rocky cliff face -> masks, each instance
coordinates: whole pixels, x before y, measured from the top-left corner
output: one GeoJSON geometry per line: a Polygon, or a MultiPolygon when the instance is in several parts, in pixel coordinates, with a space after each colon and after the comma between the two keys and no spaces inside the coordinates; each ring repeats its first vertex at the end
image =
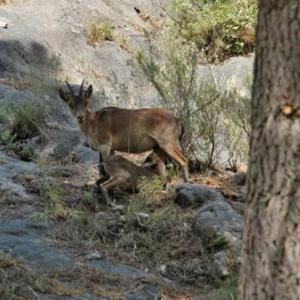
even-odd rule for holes
{"type": "MultiPolygon", "coordinates": [[[[36,85],[38,80],[45,85],[52,78],[60,82],[67,78],[74,83],[79,83],[84,79],[95,85],[97,91],[104,89],[116,106],[129,106],[129,98],[136,99],[136,105],[148,106],[154,103],[156,94],[143,77],[140,71],[133,65],[132,54],[137,48],[145,46],[144,29],[155,30],[154,22],[158,23],[163,15],[163,9],[168,1],[91,1],[87,0],[79,1],[37,1],[33,0],[20,3],[15,2],[10,5],[1,6],[0,11],[0,50],[0,78],[11,78],[20,79],[26,77],[29,84],[36,85]],[[112,41],[103,41],[99,45],[94,47],[88,44],[87,30],[91,24],[98,24],[102,22],[109,23],[114,27],[112,41]]],[[[101,107],[104,103],[98,103],[101,107]]],[[[6,83],[2,79],[2,84],[6,83]]]]}

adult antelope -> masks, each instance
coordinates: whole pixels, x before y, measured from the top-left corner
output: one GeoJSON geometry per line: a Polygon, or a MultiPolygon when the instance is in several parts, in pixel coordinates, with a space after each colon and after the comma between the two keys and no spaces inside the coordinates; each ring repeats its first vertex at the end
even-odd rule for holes
{"type": "MultiPolygon", "coordinates": [[[[178,146],[180,137],[182,133],[182,126],[178,118],[166,111],[158,108],[140,109],[128,109],[113,107],[106,107],[94,112],[89,111],[88,106],[88,100],[91,96],[93,91],[92,85],[89,85],[87,89],[84,89],[84,82],[83,80],[78,94],[76,94],[70,84],[66,81],[68,91],[59,88],[59,95],[68,105],[72,114],[76,119],[80,128],[86,136],[92,149],[99,152],[99,170],[101,173],[101,163],[105,161],[115,150],[123,152],[134,153],[140,153],[152,150],[162,159],[164,152],[181,166],[184,176],[186,182],[189,176],[188,167],[188,159],[183,155],[178,146]]],[[[165,178],[165,165],[160,163],[160,174],[165,178]]]]}
{"type": "Polygon", "coordinates": [[[109,175],[109,179],[99,185],[102,193],[104,197],[107,204],[112,204],[111,200],[108,193],[109,190],[115,187],[120,187],[126,190],[129,190],[134,192],[138,191],[138,185],[140,182],[141,178],[150,178],[156,175],[160,175],[159,168],[162,162],[159,156],[155,153],[151,153],[149,158],[151,158],[151,163],[146,163],[142,166],[139,166],[131,162],[123,157],[119,155],[111,155],[105,160],[107,161],[100,163],[105,173],[109,175]]]}

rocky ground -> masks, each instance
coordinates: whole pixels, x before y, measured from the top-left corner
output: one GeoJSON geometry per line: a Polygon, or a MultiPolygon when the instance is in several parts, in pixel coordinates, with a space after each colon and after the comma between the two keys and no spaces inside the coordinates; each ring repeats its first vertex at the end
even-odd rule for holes
{"type": "MultiPolygon", "coordinates": [[[[98,155],[85,145],[85,139],[78,129],[67,108],[58,98],[57,91],[65,79],[79,85],[83,78],[94,84],[95,93],[91,105],[91,109],[108,105],[127,106],[157,106],[158,95],[134,63],[132,52],[140,47],[148,47],[144,30],[155,30],[164,14],[167,1],[68,0],[16,0],[0,2],[0,253],[0,299],[218,299],[231,299],[234,292],[243,221],[245,178],[244,174],[210,171],[200,174],[193,174],[189,184],[183,184],[177,173],[173,170],[168,191],[163,192],[160,181],[144,182],[140,194],[130,195],[117,190],[112,196],[116,201],[116,207],[112,208],[106,206],[94,183],[98,175],[96,166],[98,155]],[[115,24],[114,37],[95,47],[87,42],[87,29],[90,22],[100,22],[104,20],[115,24]],[[22,137],[14,136],[29,123],[34,125],[35,131],[22,137]],[[42,123],[36,124],[36,116],[25,104],[29,104],[41,115],[46,115],[42,123]],[[30,120],[16,126],[7,107],[13,106],[15,119],[30,120]],[[24,116],[15,113],[24,110],[28,113],[24,116]]],[[[223,81],[241,79],[252,67],[252,57],[231,59],[222,66],[199,67],[200,73],[206,76],[207,72],[213,72],[223,81]]]]}
{"type": "Polygon", "coordinates": [[[117,192],[112,195],[118,205],[113,208],[107,207],[94,184],[97,174],[96,165],[87,165],[71,162],[60,164],[56,163],[28,162],[23,161],[3,147],[0,153],[0,191],[1,195],[0,208],[0,294],[3,299],[10,299],[11,295],[21,295],[27,299],[159,299],[163,296],[167,299],[218,299],[208,295],[234,276],[237,268],[237,259],[241,243],[243,199],[243,186],[239,185],[242,176],[201,174],[192,175],[193,183],[179,184],[180,179],[175,177],[167,192],[162,191],[159,182],[144,183],[141,193],[133,195],[117,192]]]}

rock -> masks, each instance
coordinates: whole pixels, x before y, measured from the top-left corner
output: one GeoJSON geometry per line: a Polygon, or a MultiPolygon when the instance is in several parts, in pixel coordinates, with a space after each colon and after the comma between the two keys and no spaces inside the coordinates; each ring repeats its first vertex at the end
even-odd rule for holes
{"type": "Polygon", "coordinates": [[[65,251],[56,249],[50,246],[46,236],[47,227],[43,226],[37,226],[36,224],[26,220],[20,219],[10,220],[4,219],[0,219],[0,250],[11,253],[13,256],[24,259],[29,265],[35,269],[50,270],[60,270],[64,268],[70,268],[73,266],[74,262],[70,254],[65,251]]]}
{"type": "Polygon", "coordinates": [[[201,206],[205,203],[212,201],[218,200],[222,200],[224,199],[220,192],[216,191],[215,189],[204,186],[203,186],[196,184],[183,184],[176,187],[176,192],[175,203],[183,207],[187,207],[192,206],[197,207],[201,206]]]}
{"type": "Polygon", "coordinates": [[[228,204],[229,202],[230,204],[239,214],[243,216],[245,212],[245,209],[246,203],[237,201],[232,201],[228,200],[228,204]]]}
{"type": "Polygon", "coordinates": [[[54,143],[52,150],[53,151],[49,151],[49,158],[51,158],[55,160],[61,160],[67,157],[73,150],[81,141],[82,134],[77,130],[68,130],[62,129],[64,130],[56,131],[55,134],[55,140],[51,140],[50,145],[54,143]]]}
{"type": "Polygon", "coordinates": [[[214,270],[217,276],[222,278],[227,277],[229,276],[231,272],[230,271],[229,264],[230,264],[229,260],[225,251],[220,251],[222,252],[217,252],[213,257],[213,264],[214,270]]]}
{"type": "Polygon", "coordinates": [[[160,289],[155,285],[151,284],[147,284],[142,287],[138,289],[138,290],[128,294],[125,297],[126,300],[157,300],[161,299],[161,294],[160,289]]]}
{"type": "Polygon", "coordinates": [[[223,241],[230,245],[234,249],[238,251],[240,248],[242,242],[242,238],[243,220],[242,216],[237,212],[224,200],[216,200],[205,205],[200,209],[194,220],[193,227],[196,232],[201,235],[206,242],[214,243],[223,241]]]}
{"type": "Polygon", "coordinates": [[[84,257],[86,259],[84,260],[89,260],[102,259],[104,256],[105,255],[97,250],[93,250],[84,257]]]}
{"type": "MultiPolygon", "coordinates": [[[[27,265],[35,272],[40,272],[43,274],[54,272],[68,272],[78,265],[81,269],[86,268],[90,271],[94,269],[101,272],[105,276],[117,278],[119,282],[135,282],[126,290],[122,290],[122,299],[135,300],[150,300],[161,299],[160,289],[156,286],[152,284],[144,283],[149,278],[153,278],[153,274],[149,273],[131,266],[110,262],[102,258],[102,254],[97,251],[83,257],[83,259],[77,262],[71,251],[67,249],[57,248],[51,245],[51,241],[47,235],[54,225],[39,224],[23,219],[0,219],[0,252],[7,252],[17,259],[22,261],[22,263],[27,265]],[[144,284],[140,288],[136,289],[136,283],[144,284]]],[[[104,297],[97,297],[89,290],[85,290],[81,295],[66,297],[45,294],[38,292],[38,299],[80,299],[84,300],[93,299],[111,299],[104,297]]],[[[62,281],[62,284],[70,287],[70,283],[62,281]]],[[[75,288],[78,282],[73,282],[75,288]]]]}
{"type": "Polygon", "coordinates": [[[6,154],[2,151],[0,151],[0,195],[2,195],[2,200],[5,199],[13,201],[19,201],[17,200],[25,201],[29,200],[33,197],[27,193],[25,189],[22,185],[15,182],[15,178],[20,175],[31,174],[37,173],[39,170],[37,164],[33,162],[25,162],[17,159],[6,154]]]}
{"type": "Polygon", "coordinates": [[[249,76],[251,76],[253,68],[254,55],[245,56],[233,57],[229,59],[223,63],[218,65],[200,65],[198,69],[200,76],[203,80],[211,80],[213,77],[218,84],[221,89],[229,89],[233,88],[238,90],[241,95],[250,97],[250,90],[248,85],[247,87],[247,79],[249,82],[249,76]]]}
{"type": "Polygon", "coordinates": [[[160,264],[157,268],[157,272],[159,272],[162,276],[166,276],[167,274],[167,265],[163,264],[161,266],[160,264]]]}
{"type": "Polygon", "coordinates": [[[81,164],[91,165],[94,164],[98,164],[99,158],[99,153],[95,151],[94,151],[89,147],[87,147],[83,145],[77,145],[79,146],[75,148],[73,152],[75,161],[76,161],[81,164]]]}
{"type": "Polygon", "coordinates": [[[133,267],[121,264],[118,264],[112,263],[104,259],[92,259],[87,262],[88,265],[96,269],[106,273],[134,279],[143,278],[145,278],[150,277],[148,273],[142,270],[137,269],[133,267]]]}

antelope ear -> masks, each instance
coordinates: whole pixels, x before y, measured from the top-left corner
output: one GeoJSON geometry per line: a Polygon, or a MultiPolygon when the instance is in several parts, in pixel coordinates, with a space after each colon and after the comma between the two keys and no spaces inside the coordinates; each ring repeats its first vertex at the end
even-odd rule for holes
{"type": "Polygon", "coordinates": [[[59,95],[62,100],[66,102],[68,102],[68,98],[65,93],[63,89],[61,88],[59,88],[59,95]]]}
{"type": "Polygon", "coordinates": [[[90,98],[93,92],[93,88],[92,85],[89,85],[89,86],[85,92],[85,97],[86,99],[90,98]]]}

